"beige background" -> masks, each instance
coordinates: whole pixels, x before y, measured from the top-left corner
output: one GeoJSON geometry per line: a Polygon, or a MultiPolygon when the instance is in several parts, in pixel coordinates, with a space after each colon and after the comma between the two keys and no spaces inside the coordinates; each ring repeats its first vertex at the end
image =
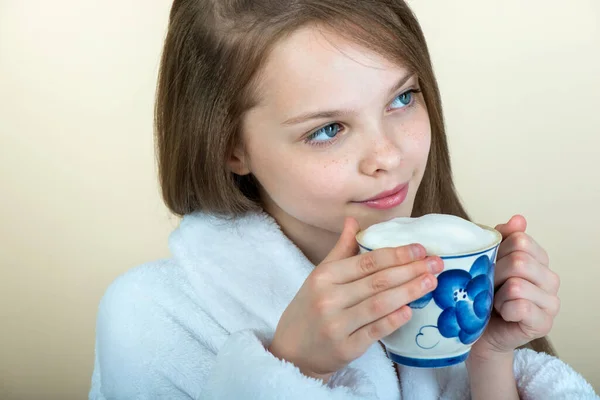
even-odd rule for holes
{"type": "MultiPolygon", "coordinates": [[[[140,263],[167,255],[166,238],[177,222],[162,205],[156,185],[152,135],[152,105],[159,54],[171,2],[166,0],[54,0],[0,0],[0,265],[0,399],[85,399],[92,370],[96,305],[108,284],[119,274],[140,263]]],[[[412,0],[412,4],[426,31],[443,94],[457,185],[472,215],[481,223],[499,224],[517,212],[529,218],[531,234],[550,251],[552,267],[561,274],[563,307],[551,336],[563,358],[600,389],[600,342],[598,244],[600,237],[600,169],[597,165],[600,140],[600,4],[597,0],[459,1],[412,0]]]]}

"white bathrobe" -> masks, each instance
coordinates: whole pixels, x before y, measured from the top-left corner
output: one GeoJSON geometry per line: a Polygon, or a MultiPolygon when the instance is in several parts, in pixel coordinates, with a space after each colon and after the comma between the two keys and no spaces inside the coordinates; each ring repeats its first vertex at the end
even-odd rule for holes
{"type": "MultiPolygon", "coordinates": [[[[100,304],[97,322],[95,365],[89,399],[111,399],[252,399],[303,400],[340,399],[421,400],[470,398],[468,376],[464,363],[444,369],[423,369],[398,367],[400,382],[381,345],[377,342],[362,356],[334,375],[328,384],[305,376],[293,364],[277,359],[266,350],[282,314],[314,267],[281,231],[275,221],[266,214],[250,214],[234,222],[200,213],[185,216],[168,241],[173,257],[134,268],[115,280],[107,290],[100,304]]],[[[574,370],[558,359],[528,350],[520,350],[515,353],[514,370],[521,399],[600,399],[589,384],[574,370]]]]}

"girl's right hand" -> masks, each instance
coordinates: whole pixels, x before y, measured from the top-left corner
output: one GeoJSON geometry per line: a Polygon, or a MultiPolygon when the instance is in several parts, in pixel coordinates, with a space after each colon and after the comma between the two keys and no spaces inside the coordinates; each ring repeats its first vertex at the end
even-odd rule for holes
{"type": "Polygon", "coordinates": [[[296,365],[304,375],[328,381],[332,374],[362,355],[375,342],[392,333],[411,318],[411,309],[406,305],[433,290],[437,285],[435,274],[442,271],[444,262],[438,257],[427,257],[423,246],[415,244],[394,248],[384,248],[358,255],[355,237],[359,230],[356,220],[347,218],[339,241],[323,262],[314,269],[282,315],[269,350],[273,355],[296,365]]]}

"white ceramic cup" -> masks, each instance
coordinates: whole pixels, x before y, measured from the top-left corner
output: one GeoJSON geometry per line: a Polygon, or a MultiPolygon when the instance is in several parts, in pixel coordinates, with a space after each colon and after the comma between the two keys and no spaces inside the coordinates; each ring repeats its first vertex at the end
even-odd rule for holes
{"type": "MultiPolygon", "coordinates": [[[[430,368],[446,367],[465,361],[469,354],[472,344],[480,338],[490,318],[494,294],[494,271],[498,247],[502,239],[501,233],[492,228],[478,224],[482,228],[493,232],[495,236],[494,242],[483,248],[477,248],[467,252],[452,254],[428,254],[440,256],[444,263],[444,270],[437,275],[438,285],[434,291],[410,303],[412,318],[404,325],[382,340],[390,359],[399,364],[415,367],[430,368]]],[[[355,236],[362,254],[380,247],[369,248],[361,244],[362,232],[355,236]]]]}

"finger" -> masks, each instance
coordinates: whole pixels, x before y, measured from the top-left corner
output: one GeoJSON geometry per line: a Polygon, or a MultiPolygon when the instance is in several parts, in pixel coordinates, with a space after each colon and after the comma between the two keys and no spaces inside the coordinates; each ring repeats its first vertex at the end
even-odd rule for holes
{"type": "Polygon", "coordinates": [[[352,333],[348,339],[348,346],[352,349],[356,349],[356,354],[358,355],[362,354],[375,342],[389,335],[408,322],[412,316],[412,311],[410,307],[405,305],[381,318],[367,325],[352,333]]]}
{"type": "Polygon", "coordinates": [[[362,327],[371,323],[389,314],[403,306],[421,297],[434,289],[437,285],[437,278],[431,274],[418,277],[398,287],[392,288],[368,298],[356,305],[346,309],[344,312],[348,322],[349,333],[354,332],[362,327]]]}
{"type": "Polygon", "coordinates": [[[382,270],[390,267],[403,265],[426,258],[426,251],[424,247],[418,244],[410,244],[412,245],[390,248],[382,248],[358,255],[340,262],[329,264],[328,271],[332,278],[334,283],[346,283],[358,280],[382,270]]]}
{"type": "Polygon", "coordinates": [[[360,230],[358,223],[353,217],[347,217],[344,222],[342,232],[336,244],[321,264],[344,259],[351,257],[357,254],[358,250],[358,245],[355,237],[360,230]]]}
{"type": "Polygon", "coordinates": [[[351,307],[374,295],[387,290],[404,284],[424,274],[436,274],[441,272],[444,267],[443,260],[439,257],[433,255],[422,260],[399,266],[394,266],[387,268],[343,286],[343,293],[340,297],[344,299],[344,307],[351,307]]]}
{"type": "Polygon", "coordinates": [[[505,321],[518,323],[521,330],[529,339],[537,338],[546,335],[551,329],[553,322],[553,318],[532,302],[524,299],[520,299],[507,302],[503,304],[502,308],[498,311],[500,315],[505,321]]]}
{"type": "Polygon", "coordinates": [[[515,215],[505,224],[499,224],[494,228],[502,234],[503,240],[513,233],[518,232],[525,232],[527,225],[527,221],[523,216],[519,215],[515,215]]]}
{"type": "Polygon", "coordinates": [[[521,299],[530,301],[540,308],[544,310],[550,315],[555,316],[558,314],[560,307],[560,301],[557,296],[550,294],[528,281],[520,278],[509,278],[503,286],[498,290],[494,296],[494,307],[499,313],[504,304],[512,301],[521,299]]]}
{"type": "Polygon", "coordinates": [[[547,252],[529,235],[523,232],[515,232],[504,240],[499,247],[497,258],[499,259],[515,251],[522,251],[528,253],[542,264],[548,267],[549,263],[549,258],[547,252]]]}
{"type": "Polygon", "coordinates": [[[503,284],[512,277],[524,279],[539,287],[543,290],[551,294],[557,294],[560,286],[560,278],[558,274],[548,268],[535,259],[528,253],[520,251],[515,251],[503,257],[497,261],[494,276],[495,288],[503,284]]]}

